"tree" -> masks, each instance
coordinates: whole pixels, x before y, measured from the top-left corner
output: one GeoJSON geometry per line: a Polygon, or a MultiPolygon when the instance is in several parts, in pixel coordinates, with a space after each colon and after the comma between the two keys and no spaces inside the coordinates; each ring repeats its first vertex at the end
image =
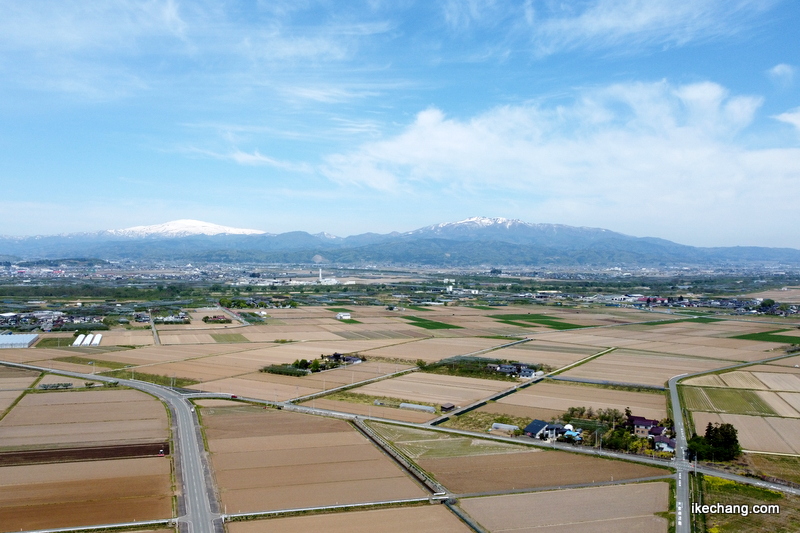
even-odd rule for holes
{"type": "Polygon", "coordinates": [[[319,372],[320,370],[320,362],[318,359],[314,359],[311,363],[310,368],[311,372],[319,372]]]}
{"type": "Polygon", "coordinates": [[[737,457],[741,452],[741,448],[738,441],[738,432],[732,424],[711,424],[709,421],[704,436],[693,435],[688,444],[690,458],[696,458],[700,460],[713,460],[728,461],[737,457]]]}

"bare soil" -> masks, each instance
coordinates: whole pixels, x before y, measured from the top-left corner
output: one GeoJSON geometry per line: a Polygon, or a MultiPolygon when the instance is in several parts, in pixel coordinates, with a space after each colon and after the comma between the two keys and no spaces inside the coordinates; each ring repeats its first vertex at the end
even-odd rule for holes
{"type": "Polygon", "coordinates": [[[615,533],[622,531],[634,531],[648,533],[667,533],[668,520],[654,515],[668,510],[669,496],[669,485],[664,482],[647,483],[586,488],[464,499],[460,503],[461,507],[486,528],[491,531],[540,532],[573,531],[585,531],[615,533]]]}
{"type": "Polygon", "coordinates": [[[418,507],[408,507],[318,515],[292,517],[258,521],[231,523],[227,526],[229,533],[302,533],[310,531],[323,531],[327,533],[373,533],[376,529],[376,525],[380,523],[380,531],[384,533],[468,533],[472,531],[443,506],[434,506],[427,505],[418,507]]]}
{"type": "Polygon", "coordinates": [[[471,457],[455,457],[418,460],[419,465],[434,476],[438,481],[451,491],[462,494],[492,491],[557,486],[605,481],[630,479],[667,474],[666,470],[642,465],[558,451],[547,451],[542,453],[525,453],[494,455],[471,457]]]}

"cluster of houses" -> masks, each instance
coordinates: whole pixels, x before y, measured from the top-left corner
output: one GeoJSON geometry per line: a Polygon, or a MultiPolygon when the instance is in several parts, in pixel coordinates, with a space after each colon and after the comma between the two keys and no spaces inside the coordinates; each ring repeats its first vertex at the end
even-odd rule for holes
{"type": "Polygon", "coordinates": [[[55,329],[60,329],[69,324],[96,324],[102,322],[102,316],[91,316],[67,314],[61,311],[45,310],[25,313],[16,313],[12,312],[0,313],[0,327],[4,327],[27,330],[38,328],[44,331],[49,331],[55,329]]]}
{"type": "MultiPolygon", "coordinates": [[[[575,427],[571,424],[551,423],[536,419],[528,424],[522,431],[526,436],[543,440],[558,440],[578,444],[583,441],[583,429],[575,427]]],[[[632,428],[632,433],[639,438],[646,438],[653,441],[653,448],[657,451],[675,453],[675,440],[667,436],[668,428],[659,425],[659,421],[639,416],[629,416],[627,425],[632,428]]]]}
{"type": "Polygon", "coordinates": [[[487,364],[487,369],[505,374],[511,376],[523,378],[527,379],[540,376],[545,373],[541,371],[537,371],[525,364],[517,362],[512,363],[499,364],[491,363],[487,364]]]}
{"type": "Polygon", "coordinates": [[[337,352],[332,353],[334,354],[328,355],[321,355],[321,358],[330,362],[342,364],[356,364],[360,363],[364,360],[361,357],[345,355],[337,352]]]}
{"type": "Polygon", "coordinates": [[[187,324],[191,323],[190,316],[185,312],[182,311],[177,314],[172,314],[168,316],[162,317],[156,317],[153,319],[154,323],[159,324],[187,324]]]}

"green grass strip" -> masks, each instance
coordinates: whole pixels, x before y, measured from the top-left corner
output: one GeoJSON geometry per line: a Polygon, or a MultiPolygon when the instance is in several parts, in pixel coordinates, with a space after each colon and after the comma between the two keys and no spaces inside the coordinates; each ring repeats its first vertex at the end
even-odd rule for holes
{"type": "Polygon", "coordinates": [[[486,315],[489,317],[506,324],[521,327],[526,327],[545,326],[552,329],[563,330],[588,327],[586,326],[563,322],[561,318],[549,315],[537,314],[499,314],[497,315],[486,315]]]}
{"type": "Polygon", "coordinates": [[[463,329],[462,327],[444,323],[416,317],[412,316],[402,316],[401,318],[405,319],[409,321],[414,325],[422,328],[431,330],[444,329],[463,329]]]}
{"type": "Polygon", "coordinates": [[[74,364],[89,365],[90,362],[97,366],[108,368],[114,370],[126,368],[132,366],[131,364],[97,359],[75,356],[66,356],[62,357],[54,358],[55,361],[70,363],[74,364]]]}
{"type": "Polygon", "coordinates": [[[102,375],[109,377],[123,379],[134,379],[164,386],[172,386],[174,381],[174,386],[181,388],[200,383],[200,381],[187,378],[158,375],[138,372],[134,370],[116,370],[102,373],[102,375]]]}
{"type": "Polygon", "coordinates": [[[730,338],[756,341],[769,342],[773,342],[785,344],[800,344],[800,337],[777,335],[775,334],[787,331],[792,331],[789,329],[782,329],[765,332],[740,335],[732,337],[730,338]]]}
{"type": "Polygon", "coordinates": [[[346,308],[342,307],[333,307],[329,308],[325,308],[329,311],[334,312],[352,312],[351,309],[346,308]]]}
{"type": "Polygon", "coordinates": [[[218,343],[244,343],[251,342],[241,334],[234,333],[232,334],[211,334],[211,337],[218,343]]]}

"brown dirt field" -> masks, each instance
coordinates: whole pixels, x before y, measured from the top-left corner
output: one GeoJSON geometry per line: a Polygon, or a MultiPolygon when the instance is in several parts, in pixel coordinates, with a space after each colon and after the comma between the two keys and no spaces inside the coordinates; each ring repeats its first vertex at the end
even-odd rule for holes
{"type": "Polygon", "coordinates": [[[417,423],[423,423],[433,419],[435,415],[403,409],[399,409],[370,405],[360,404],[342,401],[329,400],[324,398],[320,398],[302,403],[303,405],[320,409],[332,410],[360,415],[417,423]]]}
{"type": "Polygon", "coordinates": [[[792,392],[800,392],[800,376],[786,373],[777,373],[753,372],[753,374],[771,390],[776,390],[792,392]]]}
{"type": "Polygon", "coordinates": [[[720,377],[728,387],[734,388],[767,390],[769,388],[751,373],[744,371],[734,371],[721,374],[720,377]]]}
{"type": "MultiPolygon", "coordinates": [[[[792,446],[767,420],[782,420],[798,422],[797,420],[761,417],[744,415],[720,414],[720,418],[723,423],[730,423],[737,429],[739,441],[743,449],[747,450],[784,453],[796,453],[792,446]]],[[[705,426],[698,428],[698,433],[703,434],[705,426]]]]}
{"type": "Polygon", "coordinates": [[[103,333],[102,343],[107,346],[119,345],[134,346],[150,346],[154,344],[153,336],[151,330],[112,330],[103,333]]]}
{"type": "Polygon", "coordinates": [[[0,466],[46,463],[88,460],[126,458],[153,456],[157,456],[162,453],[168,455],[170,450],[169,441],[160,443],[132,444],[116,446],[103,446],[38,450],[32,450],[0,453],[0,466]]]}
{"type": "MultiPolygon", "coordinates": [[[[468,338],[431,338],[371,350],[363,352],[367,357],[371,355],[385,357],[404,359],[412,361],[422,359],[429,363],[448,357],[467,354],[484,349],[508,343],[509,341],[494,339],[468,338]]],[[[439,332],[448,330],[425,330],[429,332],[439,332]]],[[[434,316],[430,320],[437,320],[434,316]]],[[[449,330],[450,331],[462,331],[460,330],[449,330]]]]}
{"type": "MultiPolygon", "coordinates": [[[[88,380],[73,378],[51,374],[47,374],[40,380],[39,385],[43,384],[64,383],[72,383],[74,388],[84,388],[84,385],[88,380]]],[[[92,381],[95,385],[99,385],[99,382],[92,381]]],[[[81,370],[86,372],[86,368],[82,368],[81,370]]],[[[100,367],[97,368],[100,370],[100,367]]]]}
{"type": "Polygon", "coordinates": [[[796,365],[800,366],[800,356],[796,356],[794,357],[788,357],[784,359],[774,361],[768,364],[771,365],[779,366],[794,367],[796,365]]]}
{"type": "Polygon", "coordinates": [[[35,380],[39,374],[35,372],[24,371],[0,366],[0,414],[8,408],[35,380]]]}
{"type": "Polygon", "coordinates": [[[12,531],[62,527],[72,527],[172,517],[170,461],[164,458],[138,458],[103,461],[1,467],[0,472],[0,522],[3,531],[12,531]]]}
{"type": "Polygon", "coordinates": [[[378,396],[382,396],[438,404],[451,402],[462,406],[489,396],[514,385],[510,382],[415,372],[401,376],[373,383],[353,389],[349,392],[378,396]]]}
{"type": "Polygon", "coordinates": [[[189,345],[214,343],[217,341],[209,334],[196,333],[194,334],[177,334],[159,333],[159,339],[162,345],[189,345]]]}
{"type": "Polygon", "coordinates": [[[777,393],[780,398],[790,405],[796,410],[800,413],[800,393],[791,393],[781,392],[777,393]]]}
{"type": "MultiPolygon", "coordinates": [[[[531,364],[543,364],[558,368],[562,367],[586,357],[591,354],[571,352],[560,352],[545,350],[536,350],[522,347],[527,345],[522,345],[513,347],[501,349],[487,354],[486,357],[490,357],[515,361],[531,364]]],[[[532,348],[536,345],[530,345],[532,348]]]]}
{"type": "Polygon", "coordinates": [[[0,428],[0,440],[3,448],[12,447],[34,447],[68,445],[72,446],[82,443],[106,443],[141,442],[165,439],[167,432],[164,422],[154,419],[144,420],[93,422],[83,423],[4,427],[0,428]]]}
{"type": "Polygon", "coordinates": [[[25,379],[30,378],[30,382],[39,375],[39,372],[26,370],[3,366],[0,366],[0,387],[7,379],[25,379]]]}
{"type": "Polygon", "coordinates": [[[726,384],[719,375],[713,374],[709,374],[711,375],[700,376],[688,379],[680,382],[685,385],[713,387],[726,387],[726,384]]]}
{"type": "Polygon", "coordinates": [[[76,391],[44,393],[31,394],[26,396],[23,404],[32,406],[47,405],[54,406],[88,404],[95,403],[108,404],[146,401],[159,402],[156,399],[144,393],[134,390],[123,390],[76,391]]]}
{"type": "Polygon", "coordinates": [[[577,454],[549,450],[541,453],[515,453],[469,457],[454,457],[417,460],[419,465],[434,476],[438,481],[451,491],[462,494],[492,491],[567,485],[600,481],[621,480],[652,476],[665,475],[668,471],[653,467],[577,454]]]}
{"type": "MultiPolygon", "coordinates": [[[[88,374],[92,373],[92,366],[53,360],[42,360],[40,361],[31,361],[30,364],[50,369],[84,373],[88,374]]],[[[109,370],[108,368],[98,365],[95,371],[99,372],[109,370]]],[[[87,355],[80,353],[73,354],[65,353],[64,356],[74,355],[83,356],[87,355]]],[[[64,383],[71,380],[68,378],[64,378],[64,383]]]]}
{"type": "Polygon", "coordinates": [[[256,373],[243,376],[206,382],[188,387],[190,389],[211,392],[232,393],[242,397],[252,398],[275,401],[280,401],[292,399],[321,391],[321,388],[311,388],[300,385],[302,378],[296,378],[263,373],[256,373]],[[291,385],[276,378],[289,378],[295,380],[291,385]]]}
{"type": "Polygon", "coordinates": [[[25,405],[25,398],[2,420],[1,427],[39,425],[43,424],[55,424],[59,425],[76,423],[130,420],[154,419],[163,421],[166,428],[166,411],[161,403],[152,399],[130,402],[116,402],[110,410],[108,404],[98,403],[73,405],[68,407],[48,405],[25,405]]]}
{"type": "Polygon", "coordinates": [[[485,412],[537,419],[548,421],[552,418],[558,418],[565,412],[562,410],[535,408],[516,405],[492,402],[479,408],[475,411],[485,412]]]}
{"type": "Polygon", "coordinates": [[[714,369],[722,365],[718,360],[671,356],[651,354],[644,355],[640,353],[626,350],[617,350],[569,370],[562,375],[566,377],[575,377],[637,384],[663,386],[666,381],[673,376],[688,372],[696,372],[714,369]]]}
{"type": "Polygon", "coordinates": [[[230,489],[222,491],[222,503],[231,511],[243,512],[261,510],[293,509],[314,506],[320,506],[351,503],[365,503],[426,497],[427,493],[406,477],[392,477],[388,478],[329,482],[323,484],[315,484],[273,488],[245,489],[230,489]]]}
{"type": "Polygon", "coordinates": [[[663,394],[659,394],[623,391],[588,386],[548,383],[538,383],[498,400],[498,404],[508,404],[556,410],[563,414],[569,407],[591,407],[595,410],[602,408],[614,408],[623,412],[629,406],[634,414],[645,417],[660,420],[666,417],[666,399],[663,394]]]}
{"type": "Polygon", "coordinates": [[[315,449],[315,453],[319,453],[319,449],[327,446],[348,447],[363,445],[364,441],[359,434],[352,432],[323,432],[319,433],[298,433],[304,436],[302,447],[298,448],[297,435],[251,435],[236,437],[209,439],[209,451],[222,454],[250,452],[262,450],[293,450],[301,458],[297,460],[302,464],[306,457],[300,450],[315,449]]]}
{"type": "Polygon", "coordinates": [[[669,496],[669,484],[662,482],[637,484],[609,486],[464,499],[460,501],[460,506],[484,527],[493,532],[540,532],[578,530],[614,533],[622,531],[634,531],[646,533],[667,533],[668,521],[654,514],[668,510],[669,496]]]}
{"type": "Polygon", "coordinates": [[[203,410],[203,418],[215,473],[223,504],[232,512],[295,508],[340,503],[354,503],[423,496],[425,492],[389,459],[344,421],[249,407],[232,408],[208,408],[203,410]]]}
{"type": "Polygon", "coordinates": [[[800,303],[800,288],[796,287],[788,287],[785,291],[780,289],[761,292],[752,294],[747,296],[755,298],[772,299],[777,302],[784,303],[800,303]]]}
{"type": "Polygon", "coordinates": [[[229,533],[301,533],[312,531],[322,531],[328,533],[372,533],[376,531],[376,524],[380,524],[380,532],[385,533],[469,533],[471,530],[453,514],[443,506],[426,506],[397,508],[331,514],[291,517],[259,521],[231,523],[227,526],[229,533]]]}
{"type": "Polygon", "coordinates": [[[794,419],[770,417],[765,417],[764,419],[783,439],[793,450],[796,453],[800,454],[800,420],[794,419]]]}
{"type": "Polygon", "coordinates": [[[3,447],[75,445],[79,443],[106,444],[128,442],[160,441],[168,438],[168,424],[166,411],[160,401],[146,394],[132,390],[90,390],[82,391],[54,392],[27,394],[0,423],[0,443],[3,447]]]}
{"type": "Polygon", "coordinates": [[[800,417],[800,413],[790,404],[785,401],[778,393],[765,391],[757,391],[756,394],[771,407],[776,414],[781,417],[785,417],[796,418],[800,417]]]}
{"type": "Polygon", "coordinates": [[[709,422],[713,424],[721,424],[722,420],[719,414],[715,413],[697,411],[693,411],[692,416],[696,433],[703,436],[706,427],[709,422]]]}
{"type": "Polygon", "coordinates": [[[241,405],[240,403],[232,400],[212,399],[200,399],[198,400],[194,400],[194,402],[197,406],[205,408],[206,407],[236,407],[241,405]]]}

